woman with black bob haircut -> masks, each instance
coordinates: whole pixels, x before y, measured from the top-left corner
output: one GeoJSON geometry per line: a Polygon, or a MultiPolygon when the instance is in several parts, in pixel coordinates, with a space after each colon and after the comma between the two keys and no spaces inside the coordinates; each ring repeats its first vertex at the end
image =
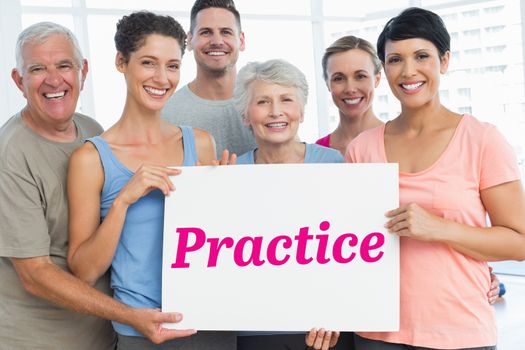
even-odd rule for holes
{"type": "Polygon", "coordinates": [[[389,20],[380,34],[377,41],[377,55],[384,66],[385,60],[385,45],[387,41],[397,41],[416,38],[424,39],[431,42],[437,49],[440,57],[443,57],[446,53],[450,51],[450,36],[441,17],[429,11],[419,8],[413,7],[405,10],[400,15],[389,20]]]}
{"type": "MultiPolygon", "coordinates": [[[[117,52],[115,62],[117,70],[124,75],[127,88],[126,100],[120,120],[100,136],[90,139],[72,155],[69,166],[68,187],[70,222],[70,246],[68,262],[73,273],[91,285],[110,268],[111,272],[111,285],[116,299],[135,308],[161,309],[162,246],[163,238],[164,198],[175,188],[169,177],[181,173],[175,167],[214,163],[215,148],[212,136],[204,131],[184,126],[176,126],[160,119],[161,110],[175,90],[180,78],[180,69],[186,36],[181,26],[171,16],[162,16],[147,12],[137,12],[124,17],[118,22],[115,40],[117,52]]],[[[158,342],[169,340],[159,345],[142,336],[150,330],[136,329],[121,322],[112,322],[118,336],[118,349],[233,349],[236,343],[235,334],[220,332],[200,332],[196,334],[194,330],[163,329],[160,323],[154,331],[158,333],[158,342]]],[[[181,314],[173,314],[173,322],[181,321],[181,314]]]]}
{"type": "Polygon", "coordinates": [[[477,120],[471,115],[455,113],[441,104],[439,93],[440,75],[447,72],[450,59],[450,37],[440,17],[432,12],[418,8],[409,8],[388,22],[379,37],[377,47],[390,88],[401,104],[401,114],[386,124],[363,132],[349,144],[345,157],[350,162],[390,162],[399,164],[400,206],[386,213],[388,231],[400,237],[400,330],[396,332],[362,332],[355,336],[356,349],[390,350],[415,349],[495,349],[497,341],[495,315],[485,295],[491,284],[487,261],[525,260],[525,199],[513,150],[494,126],[477,120]],[[486,214],[490,217],[491,226],[487,226],[486,214]]]}

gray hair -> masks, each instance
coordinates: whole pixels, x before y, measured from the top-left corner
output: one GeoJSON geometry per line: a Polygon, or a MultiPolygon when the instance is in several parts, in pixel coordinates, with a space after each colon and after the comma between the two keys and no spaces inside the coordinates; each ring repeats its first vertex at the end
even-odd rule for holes
{"type": "Polygon", "coordinates": [[[69,40],[73,47],[74,59],[81,71],[83,67],[83,57],[77,40],[73,33],[70,30],[63,26],[52,22],[40,22],[26,28],[19,34],[16,45],[15,51],[17,71],[22,75],[24,66],[22,51],[25,45],[29,43],[35,43],[39,44],[44,43],[47,39],[53,35],[63,35],[69,40]]]}
{"type": "Polygon", "coordinates": [[[294,87],[297,91],[297,96],[301,106],[301,111],[304,112],[304,106],[306,105],[308,93],[308,84],[305,76],[298,68],[284,60],[278,59],[274,59],[263,62],[251,62],[244,66],[238,73],[234,93],[235,105],[238,113],[244,117],[251,97],[251,85],[256,81],[263,81],[270,84],[276,84],[288,87],[294,87]]]}

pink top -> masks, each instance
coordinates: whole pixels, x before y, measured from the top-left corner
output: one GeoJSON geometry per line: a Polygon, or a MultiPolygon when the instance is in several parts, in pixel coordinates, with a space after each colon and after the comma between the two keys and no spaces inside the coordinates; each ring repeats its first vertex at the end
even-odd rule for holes
{"type": "Polygon", "coordinates": [[[331,134],[329,134],[321,138],[316,141],[316,144],[326,147],[330,148],[330,138],[331,134]]]}
{"type": "MultiPolygon", "coordinates": [[[[404,237],[400,237],[400,332],[367,332],[358,334],[366,338],[424,347],[448,349],[492,346],[497,344],[497,333],[494,312],[486,297],[491,283],[487,265],[462,254],[444,243],[426,242],[404,237]]],[[[444,218],[480,228],[486,226],[486,212],[480,197],[480,191],[506,182],[518,180],[520,176],[513,150],[493,125],[481,122],[469,115],[464,115],[447,147],[436,162],[426,170],[416,173],[399,173],[400,205],[414,202],[429,211],[444,218]]],[[[384,144],[385,125],[363,132],[348,145],[346,156],[347,162],[387,162],[384,144]]]]}

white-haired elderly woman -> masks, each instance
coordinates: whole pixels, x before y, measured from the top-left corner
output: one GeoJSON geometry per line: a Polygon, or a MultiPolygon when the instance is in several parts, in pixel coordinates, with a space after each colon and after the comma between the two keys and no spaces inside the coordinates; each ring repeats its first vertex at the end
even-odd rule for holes
{"type": "Polygon", "coordinates": [[[307,144],[299,141],[297,135],[299,124],[304,120],[304,108],[307,100],[308,86],[305,76],[298,68],[283,60],[276,59],[263,62],[255,62],[249,63],[239,71],[234,94],[237,108],[243,118],[244,123],[252,129],[257,143],[257,148],[238,157],[237,164],[305,163],[340,163],[345,161],[338,151],[313,144],[307,144]]]}
{"type": "MultiPolygon", "coordinates": [[[[339,151],[314,144],[307,144],[299,141],[297,135],[299,124],[304,120],[304,108],[307,100],[308,88],[305,76],[298,68],[283,60],[276,59],[263,62],[255,62],[249,63],[239,71],[234,94],[237,108],[243,118],[245,125],[252,128],[257,144],[257,148],[242,155],[237,158],[237,164],[305,163],[340,163],[344,161],[339,151]]],[[[306,345],[311,348],[324,350],[335,347],[339,349],[351,349],[353,341],[351,333],[343,333],[312,329],[305,337],[305,333],[239,333],[237,350],[290,349],[304,350],[306,345]]]]}

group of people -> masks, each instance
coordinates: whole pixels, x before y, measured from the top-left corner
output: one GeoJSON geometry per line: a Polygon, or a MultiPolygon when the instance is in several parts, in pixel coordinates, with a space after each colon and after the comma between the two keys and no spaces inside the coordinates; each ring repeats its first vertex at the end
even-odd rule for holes
{"type": "Polygon", "coordinates": [[[490,304],[497,294],[497,282],[492,281],[486,261],[525,259],[525,202],[514,152],[493,126],[446,109],[439,100],[439,78],[446,73],[450,59],[450,36],[438,15],[420,8],[410,8],[388,21],[378,39],[377,52],[369,42],[352,36],[341,37],[328,47],[322,61],[324,79],[341,118],[335,131],[312,144],[301,142],[297,134],[309,93],[306,78],[298,68],[281,59],[249,63],[237,73],[236,62],[245,42],[240,16],[232,0],[197,0],[192,7],[188,34],[174,18],[141,11],[125,16],[117,22],[115,67],[126,78],[127,94],[121,118],[105,132],[93,119],[74,111],[89,67],[72,32],[59,25],[45,21],[26,28],[19,36],[16,49],[17,66],[11,76],[28,103],[0,129],[0,194],[4,203],[0,208],[0,325],[1,349],[341,349],[495,349],[497,341],[494,314],[490,304]],[[315,328],[300,334],[219,332],[163,328],[162,323],[179,323],[182,314],[161,312],[161,266],[164,198],[175,188],[169,177],[180,173],[176,166],[290,163],[336,163],[347,162],[394,162],[399,164],[400,206],[387,213],[385,228],[400,238],[400,331],[355,334],[315,328]],[[401,108],[400,116],[385,124],[372,113],[373,93],[381,78],[381,67],[401,108]],[[176,92],[186,44],[197,62],[196,79],[176,92]],[[492,225],[485,225],[487,213],[492,225]]]}

